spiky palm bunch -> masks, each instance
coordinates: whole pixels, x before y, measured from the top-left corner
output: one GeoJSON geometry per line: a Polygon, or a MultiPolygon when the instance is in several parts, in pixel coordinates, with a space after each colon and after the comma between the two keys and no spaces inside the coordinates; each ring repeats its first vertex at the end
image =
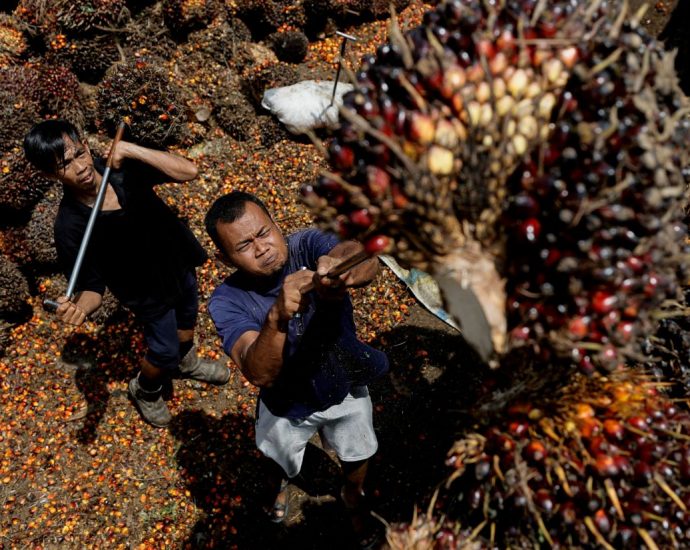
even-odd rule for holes
{"type": "Polygon", "coordinates": [[[375,236],[390,237],[389,251],[405,263],[446,275],[475,292],[490,324],[494,349],[500,354],[522,344],[576,360],[586,371],[596,367],[613,370],[640,351],[641,336],[653,330],[653,314],[667,300],[677,299],[688,270],[684,217],[689,130],[688,104],[677,85],[671,56],[649,38],[619,2],[509,0],[493,5],[475,0],[444,1],[425,15],[425,24],[402,35],[394,25],[390,43],[380,47],[376,55],[365,59],[358,75],[358,90],[346,97],[340,126],[330,144],[329,157],[333,171],[303,193],[325,225],[375,245],[375,236]]]}

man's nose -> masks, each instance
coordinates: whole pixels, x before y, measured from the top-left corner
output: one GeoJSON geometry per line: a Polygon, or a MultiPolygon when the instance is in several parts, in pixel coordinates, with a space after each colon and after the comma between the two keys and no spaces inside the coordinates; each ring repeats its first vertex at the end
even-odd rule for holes
{"type": "Polygon", "coordinates": [[[83,173],[88,167],[88,163],[87,163],[86,159],[75,159],[74,161],[75,171],[79,174],[83,173]]]}
{"type": "Polygon", "coordinates": [[[269,247],[268,243],[261,240],[257,240],[255,243],[255,256],[257,257],[261,256],[267,251],[269,247]]]}

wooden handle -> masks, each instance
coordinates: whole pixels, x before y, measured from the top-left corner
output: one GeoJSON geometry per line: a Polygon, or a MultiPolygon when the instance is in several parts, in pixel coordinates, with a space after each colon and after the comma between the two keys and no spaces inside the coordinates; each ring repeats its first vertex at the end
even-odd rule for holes
{"type": "Polygon", "coordinates": [[[107,158],[106,165],[107,168],[112,168],[113,161],[115,149],[117,145],[121,140],[123,136],[126,126],[124,121],[121,121],[117,129],[107,158]]]}

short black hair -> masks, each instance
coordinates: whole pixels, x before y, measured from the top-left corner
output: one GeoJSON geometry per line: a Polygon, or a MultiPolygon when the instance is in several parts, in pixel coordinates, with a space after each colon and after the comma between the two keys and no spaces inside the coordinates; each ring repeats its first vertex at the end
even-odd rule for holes
{"type": "Polygon", "coordinates": [[[234,191],[219,198],[212,204],[205,217],[205,226],[207,232],[218,249],[223,250],[218,233],[217,228],[218,222],[228,223],[232,223],[241,217],[245,211],[246,204],[250,202],[256,204],[265,212],[268,217],[272,219],[271,215],[264,203],[257,197],[250,193],[239,191],[234,191]]]}
{"type": "Polygon", "coordinates": [[[26,158],[33,166],[47,174],[57,174],[60,166],[65,162],[65,135],[75,143],[80,143],[82,139],[79,131],[73,124],[65,120],[57,119],[43,121],[34,125],[26,135],[24,139],[24,150],[26,158]]]}

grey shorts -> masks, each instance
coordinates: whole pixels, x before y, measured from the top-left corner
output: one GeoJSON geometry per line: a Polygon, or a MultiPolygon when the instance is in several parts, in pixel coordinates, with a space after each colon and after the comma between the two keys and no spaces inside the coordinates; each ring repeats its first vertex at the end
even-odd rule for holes
{"type": "Polygon", "coordinates": [[[353,387],[342,403],[297,421],[273,415],[260,399],[256,424],[256,443],[259,451],[279,464],[290,478],[296,476],[300,471],[306,446],[311,437],[318,431],[323,443],[333,449],[341,461],[352,462],[367,459],[374,455],[378,447],[372,419],[372,406],[367,387],[353,387]]]}

